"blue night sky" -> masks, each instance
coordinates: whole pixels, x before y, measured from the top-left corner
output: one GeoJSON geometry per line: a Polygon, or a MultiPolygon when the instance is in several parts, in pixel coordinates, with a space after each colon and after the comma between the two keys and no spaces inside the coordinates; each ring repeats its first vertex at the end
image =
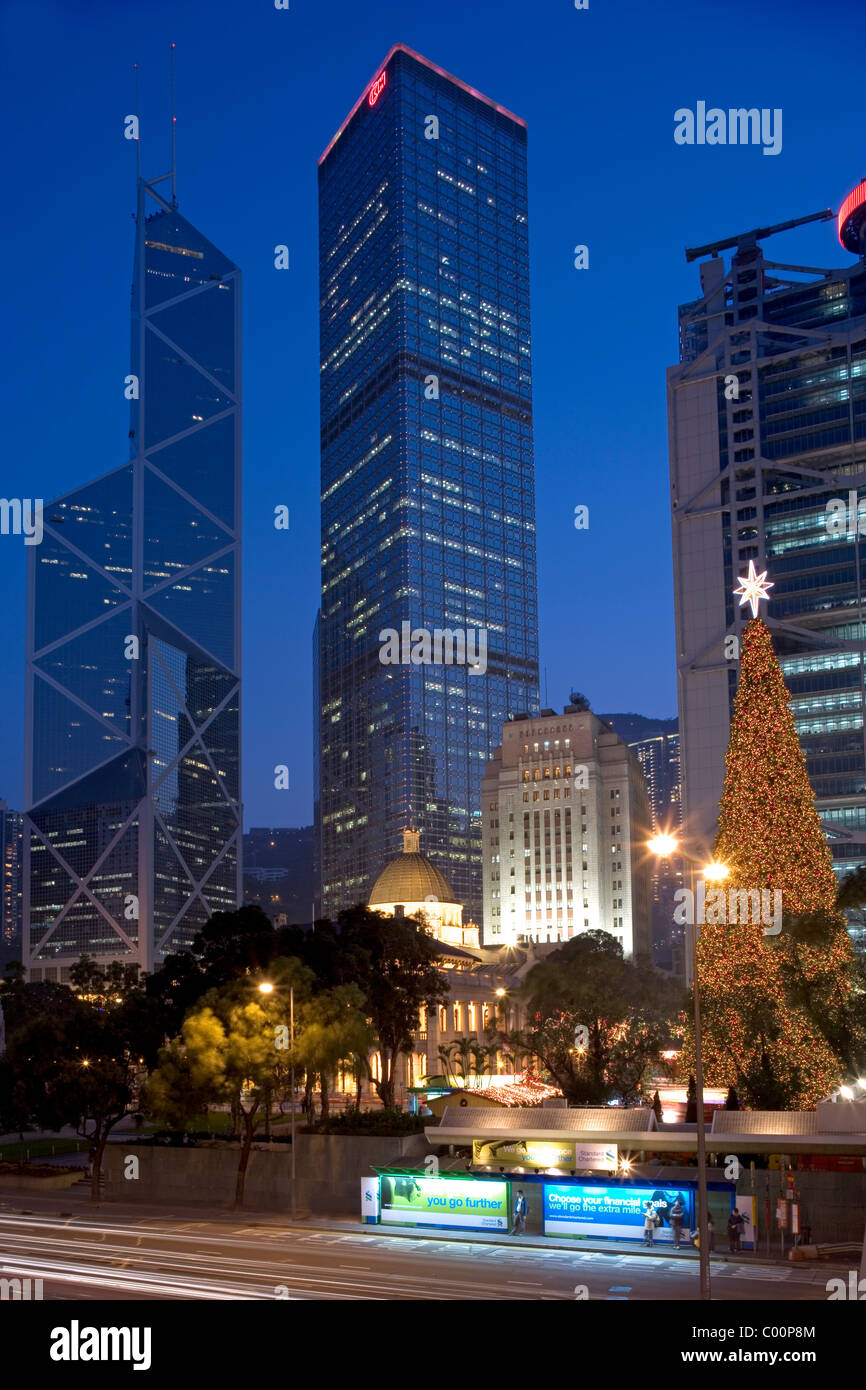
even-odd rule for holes
{"type": "MultiPolygon", "coordinates": [[[[838,204],[866,171],[862,111],[866,9],[856,0],[728,0],[592,0],[584,13],[569,0],[374,0],[293,0],[287,13],[268,0],[6,2],[1,15],[5,161],[2,495],[53,498],[125,461],[129,412],[122,385],[128,364],[136,147],[123,139],[123,117],[135,109],[133,62],[142,67],[143,171],[150,178],[168,169],[168,49],[177,42],[179,209],[242,268],[244,279],[244,792],[246,825],[294,825],[312,821],[312,635],[319,585],[317,239],[316,159],[394,43],[402,42],[528,120],[536,468],[543,702],[561,708],[572,685],[586,692],[595,708],[667,716],[676,712],[664,371],[677,357],[677,304],[700,296],[697,267],[686,265],[682,249],[838,204]],[[706,105],[783,108],[783,150],[774,158],[755,147],[679,147],[673,142],[674,110],[706,105]],[[292,510],[289,533],[273,530],[273,508],[282,502],[292,510]],[[273,790],[276,763],[290,765],[291,790],[273,790]],[[290,246],[291,270],[274,270],[275,244],[290,246]],[[590,507],[590,531],[573,529],[576,504],[590,507]],[[589,245],[589,270],[573,269],[575,244],[589,245]]],[[[0,724],[0,795],[21,805],[24,684],[24,551],[22,538],[0,537],[4,653],[0,724]]],[[[849,264],[829,222],[786,233],[770,242],[773,259],[817,266],[849,264]]]]}

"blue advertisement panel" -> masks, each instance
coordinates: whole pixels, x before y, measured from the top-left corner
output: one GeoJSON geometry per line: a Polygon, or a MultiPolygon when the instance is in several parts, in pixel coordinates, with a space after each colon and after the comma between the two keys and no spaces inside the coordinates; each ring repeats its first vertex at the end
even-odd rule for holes
{"type": "Polygon", "coordinates": [[[678,1200],[684,1209],[682,1229],[686,1239],[694,1226],[694,1202],[692,1189],[684,1186],[663,1189],[659,1187],[607,1186],[596,1184],[544,1184],[544,1232],[549,1235],[601,1237],[643,1239],[646,1205],[650,1201],[656,1214],[654,1242],[673,1242],[670,1212],[678,1200]]]}

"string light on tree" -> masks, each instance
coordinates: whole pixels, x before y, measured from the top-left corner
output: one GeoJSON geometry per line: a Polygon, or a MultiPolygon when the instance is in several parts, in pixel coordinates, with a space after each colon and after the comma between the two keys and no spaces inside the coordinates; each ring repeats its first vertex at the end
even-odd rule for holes
{"type": "Polygon", "coordinates": [[[733,591],[735,595],[740,595],[740,608],[747,603],[751,604],[753,618],[757,618],[760,600],[769,600],[769,589],[774,587],[774,583],[767,580],[767,570],[758,575],[755,568],[754,561],[750,559],[748,575],[744,577],[738,577],[740,586],[733,591]]]}
{"type": "MultiPolygon", "coordinates": [[[[749,902],[755,890],[780,890],[786,921],[779,937],[765,937],[761,922],[750,910],[725,923],[703,925],[697,942],[696,969],[701,989],[704,1063],[709,1084],[734,1086],[751,1104],[763,1109],[807,1108],[836,1088],[845,1076],[833,1044],[851,999],[852,948],[843,920],[836,908],[837,888],[832,859],[818,815],[786,687],[767,626],[756,616],[746,626],[713,859],[729,868],[725,886],[749,902]],[[824,927],[817,934],[801,931],[796,923],[816,913],[824,927]],[[825,1033],[821,1019],[833,1025],[825,1033]]],[[[744,601],[756,604],[766,596],[766,575],[751,574],[740,583],[744,601]]],[[[683,1065],[688,1068],[694,1044],[686,1027],[683,1065]]]]}

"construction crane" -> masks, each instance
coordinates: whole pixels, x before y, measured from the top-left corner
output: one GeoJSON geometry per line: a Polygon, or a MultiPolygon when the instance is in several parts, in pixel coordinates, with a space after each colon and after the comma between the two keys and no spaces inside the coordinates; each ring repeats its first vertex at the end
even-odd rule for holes
{"type": "Polygon", "coordinates": [[[767,227],[757,228],[730,238],[695,248],[685,249],[686,261],[690,263],[703,256],[711,254],[715,258],[720,251],[732,248],[742,249],[754,246],[759,239],[763,239],[776,233],[814,222],[832,220],[835,215],[830,208],[804,217],[790,220],[767,227]]]}

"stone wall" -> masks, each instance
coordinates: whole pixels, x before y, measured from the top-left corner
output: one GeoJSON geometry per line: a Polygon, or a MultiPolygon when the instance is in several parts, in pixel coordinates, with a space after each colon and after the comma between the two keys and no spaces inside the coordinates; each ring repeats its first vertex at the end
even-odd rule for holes
{"type": "MultiPolygon", "coordinates": [[[[866,1173],[846,1173],[798,1171],[794,1173],[795,1187],[799,1194],[801,1213],[801,1225],[811,1227],[811,1243],[863,1242],[866,1225],[866,1173]]],[[[788,1189],[783,1186],[783,1175],[778,1171],[760,1170],[755,1173],[755,1189],[758,1205],[759,1253],[766,1253],[766,1197],[769,1189],[770,1205],[770,1253],[778,1254],[781,1243],[776,1221],[776,1201],[788,1189]]],[[[741,1210],[751,1210],[745,1203],[752,1193],[748,1172],[744,1172],[737,1186],[737,1204],[741,1210]]],[[[725,1249],[727,1240],[727,1232],[717,1232],[717,1249],[725,1249]]],[[[792,1246],[792,1234],[789,1229],[785,1233],[785,1251],[792,1246]]]]}
{"type": "MultiPolygon", "coordinates": [[[[105,1200],[226,1207],[233,1204],[240,1149],[237,1144],[189,1147],[143,1145],[132,1142],[107,1144],[103,1167],[105,1200]],[[138,1158],[138,1178],[124,1178],[126,1157],[138,1158]]],[[[425,1155],[429,1146],[423,1134],[389,1138],[358,1136],[297,1134],[297,1210],[336,1216],[359,1216],[360,1206],[360,1179],[372,1173],[374,1167],[398,1161],[402,1157],[425,1155]]],[[[245,1207],[251,1210],[291,1211],[291,1145],[261,1145],[253,1148],[246,1176],[245,1207]]]]}

